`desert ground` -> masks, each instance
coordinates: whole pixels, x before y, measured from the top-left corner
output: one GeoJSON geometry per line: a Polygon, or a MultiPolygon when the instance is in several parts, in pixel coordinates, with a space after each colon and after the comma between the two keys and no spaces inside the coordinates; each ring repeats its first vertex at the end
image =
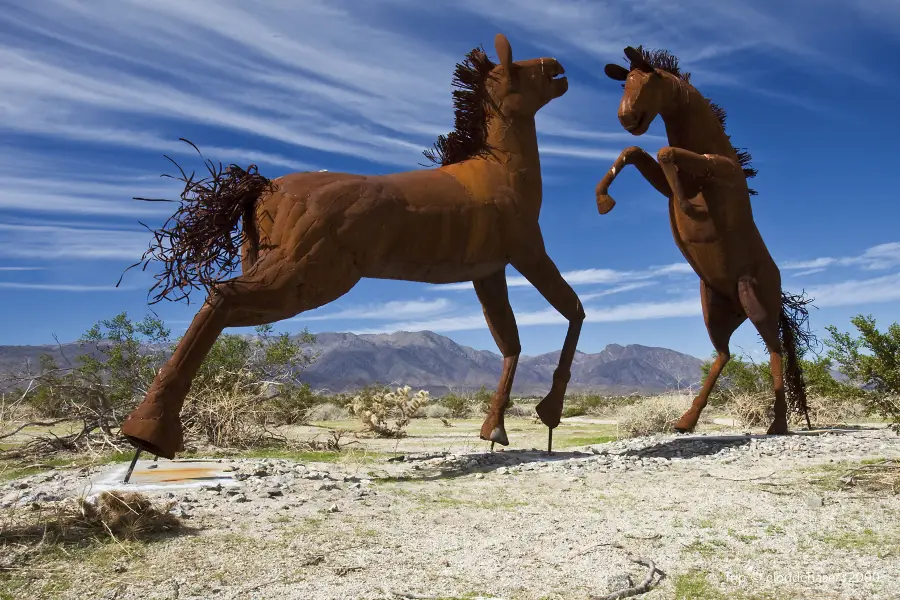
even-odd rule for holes
{"type": "MultiPolygon", "coordinates": [[[[6,545],[10,552],[0,562],[0,598],[198,599],[203,598],[376,599],[401,598],[587,599],[642,584],[654,566],[649,591],[637,597],[651,599],[899,598],[896,575],[900,570],[900,495],[890,470],[874,469],[900,461],[900,438],[879,424],[778,437],[731,426],[728,418],[705,424],[694,434],[668,434],[617,440],[617,425],[609,420],[574,417],[556,429],[554,455],[545,454],[546,429],[526,417],[507,420],[511,446],[494,452],[476,437],[480,420],[456,420],[448,427],[436,419],[414,419],[405,439],[383,440],[345,435],[342,452],[260,451],[204,454],[210,465],[235,480],[233,485],[145,492],[183,522],[183,529],[136,542],[106,537],[35,549],[6,545]]],[[[91,484],[114,469],[124,471],[129,455],[121,455],[104,464],[37,464],[1,473],[0,498],[7,534],[16,522],[78,497],[92,497],[91,484]]],[[[351,421],[290,429],[294,438],[325,438],[329,427],[355,428],[351,421]]],[[[152,464],[141,460],[136,473],[152,464]]]]}

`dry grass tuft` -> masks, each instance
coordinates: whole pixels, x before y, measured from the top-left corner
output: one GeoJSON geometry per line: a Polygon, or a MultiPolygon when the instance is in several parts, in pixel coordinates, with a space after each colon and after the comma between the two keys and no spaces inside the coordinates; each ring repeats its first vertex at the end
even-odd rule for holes
{"type": "MultiPolygon", "coordinates": [[[[693,399],[691,395],[674,393],[640,399],[635,403],[621,409],[617,416],[620,434],[626,437],[635,437],[674,432],[673,425],[690,406],[693,399]]],[[[705,416],[701,416],[702,423],[705,416]]]]}
{"type": "Polygon", "coordinates": [[[81,498],[67,501],[54,505],[35,504],[28,508],[7,510],[0,518],[0,557],[0,570],[12,569],[49,547],[63,545],[81,545],[105,540],[122,541],[142,540],[156,534],[175,532],[183,530],[183,522],[169,511],[171,505],[157,506],[142,494],[126,492],[103,492],[94,502],[81,498]]]}
{"type": "MultiPolygon", "coordinates": [[[[771,422],[774,416],[774,398],[771,392],[754,394],[735,394],[730,397],[727,404],[728,413],[747,427],[767,427],[771,422]]],[[[811,422],[818,426],[837,425],[844,424],[861,416],[863,412],[863,407],[857,403],[845,400],[838,400],[818,395],[813,395],[806,398],[811,422]]],[[[806,426],[806,421],[803,415],[795,413],[789,413],[788,417],[791,426],[806,426]]]]}

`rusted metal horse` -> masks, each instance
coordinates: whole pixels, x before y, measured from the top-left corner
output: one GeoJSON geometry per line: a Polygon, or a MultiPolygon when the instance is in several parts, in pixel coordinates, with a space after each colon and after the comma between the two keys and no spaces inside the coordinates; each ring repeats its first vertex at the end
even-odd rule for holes
{"type": "Polygon", "coordinates": [[[550,392],[536,408],[551,434],[560,421],[570,370],[584,316],[582,305],[545,250],[538,219],[542,200],[542,183],[534,118],[537,111],[569,89],[563,67],[553,57],[513,62],[510,43],[499,33],[494,42],[500,65],[494,64],[480,48],[471,51],[455,71],[455,131],[439,138],[433,150],[424,152],[439,168],[376,176],[326,172],[294,173],[269,181],[251,168],[245,171],[233,165],[201,183],[186,177],[181,209],[156,236],[157,241],[141,259],[147,267],[148,255],[166,264],[155,287],[163,286],[156,302],[175,290],[204,287],[210,292],[174,353],[159,372],[142,403],[124,420],[122,431],[136,447],[167,458],[184,449],[180,413],[192,379],[215,340],[225,327],[253,326],[278,321],[332,302],[350,291],[362,277],[435,283],[472,281],[491,332],[504,357],[501,377],[479,437],[508,446],[504,417],[521,348],[515,319],[509,302],[505,271],[510,263],[570,322],[550,392]],[[225,281],[212,274],[236,265],[239,246],[242,275],[225,281]],[[234,236],[242,219],[240,238],[234,236]]]}
{"type": "Polygon", "coordinates": [[[669,199],[670,220],[676,244],[701,280],[701,301],[705,323],[717,356],[699,393],[689,410],[674,424],[678,431],[692,431],[722,370],[730,359],[729,344],[733,332],[749,317],[768,348],[775,398],[773,419],[768,434],[788,434],[787,399],[795,411],[807,413],[805,386],[799,360],[798,344],[809,344],[811,337],[805,326],[809,300],[782,292],[780,271],[767,249],[753,219],[747,178],[757,175],[747,152],[734,148],[725,130],[725,112],[690,85],[690,74],[680,70],[677,59],[665,50],[651,51],[629,47],[624,51],[631,68],[608,63],[604,71],[610,79],[626,82],[617,117],[624,128],[635,136],[644,135],[657,115],[663,117],[669,145],[658,151],[657,161],[638,146],[625,149],[595,189],[599,213],[606,214],[616,205],[607,192],[618,173],[627,165],[634,165],[649,183],[669,199]]]}

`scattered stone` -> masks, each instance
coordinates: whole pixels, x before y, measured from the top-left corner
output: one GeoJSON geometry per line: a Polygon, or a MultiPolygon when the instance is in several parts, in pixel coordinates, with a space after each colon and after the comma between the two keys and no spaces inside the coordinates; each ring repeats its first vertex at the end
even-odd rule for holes
{"type": "Polygon", "coordinates": [[[613,575],[606,578],[606,584],[608,592],[612,593],[629,588],[633,587],[633,581],[629,574],[621,574],[617,575],[613,575]]]}
{"type": "Polygon", "coordinates": [[[824,503],[824,499],[819,496],[811,496],[806,498],[806,502],[807,506],[811,508],[819,508],[823,507],[824,503]]]}

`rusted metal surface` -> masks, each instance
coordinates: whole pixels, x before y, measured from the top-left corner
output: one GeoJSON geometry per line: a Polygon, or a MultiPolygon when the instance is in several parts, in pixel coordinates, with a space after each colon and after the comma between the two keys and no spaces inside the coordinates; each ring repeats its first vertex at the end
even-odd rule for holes
{"type": "Polygon", "coordinates": [[[267,182],[253,169],[210,169],[210,180],[198,182],[186,177],[181,209],[170,224],[157,231],[151,248],[165,266],[158,278],[164,291],[207,286],[211,292],[170,359],[159,372],[141,405],[123,422],[122,431],[137,446],[168,459],[184,449],[180,413],[192,379],[223,328],[270,324],[333,302],[351,290],[362,277],[440,284],[472,281],[487,322],[504,359],[500,380],[479,437],[507,446],[504,417],[521,348],[515,320],[508,298],[505,270],[511,263],[569,323],[550,393],[536,406],[539,417],[551,429],[559,425],[571,366],[584,316],[582,305],[545,250],[539,223],[542,183],[534,116],[543,106],[566,93],[568,85],[562,65],[552,57],[513,62],[510,42],[500,33],[494,38],[499,64],[494,64],[480,48],[472,51],[456,70],[454,97],[456,128],[425,155],[441,165],[437,168],[377,176],[327,172],[293,173],[267,182]],[[241,276],[221,282],[209,280],[207,265],[229,266],[231,256],[217,256],[236,252],[231,231],[243,222],[241,276]]]}
{"type": "Polygon", "coordinates": [[[805,387],[799,359],[803,347],[812,341],[806,326],[808,300],[782,292],[780,271],[769,253],[753,219],[750,198],[756,192],[748,188],[747,179],[756,176],[749,153],[734,146],[725,130],[725,110],[703,96],[690,82],[690,74],[680,70],[678,59],[665,50],[651,51],[630,47],[624,49],[629,68],[609,63],[604,72],[613,80],[625,82],[618,115],[622,127],[637,137],[645,133],[658,115],[664,120],[669,145],[659,150],[656,160],[636,145],[624,150],[596,188],[597,211],[606,215],[615,205],[608,188],[624,167],[633,164],[650,184],[669,200],[670,221],[676,244],[701,281],[701,302],[706,325],[717,356],[701,389],[692,406],[674,426],[681,431],[693,431],[719,375],[730,359],[729,344],[732,334],[747,318],[753,323],[769,350],[775,400],[775,415],[768,432],[774,435],[788,433],[787,409],[789,400],[794,410],[807,413],[805,387]]]}

